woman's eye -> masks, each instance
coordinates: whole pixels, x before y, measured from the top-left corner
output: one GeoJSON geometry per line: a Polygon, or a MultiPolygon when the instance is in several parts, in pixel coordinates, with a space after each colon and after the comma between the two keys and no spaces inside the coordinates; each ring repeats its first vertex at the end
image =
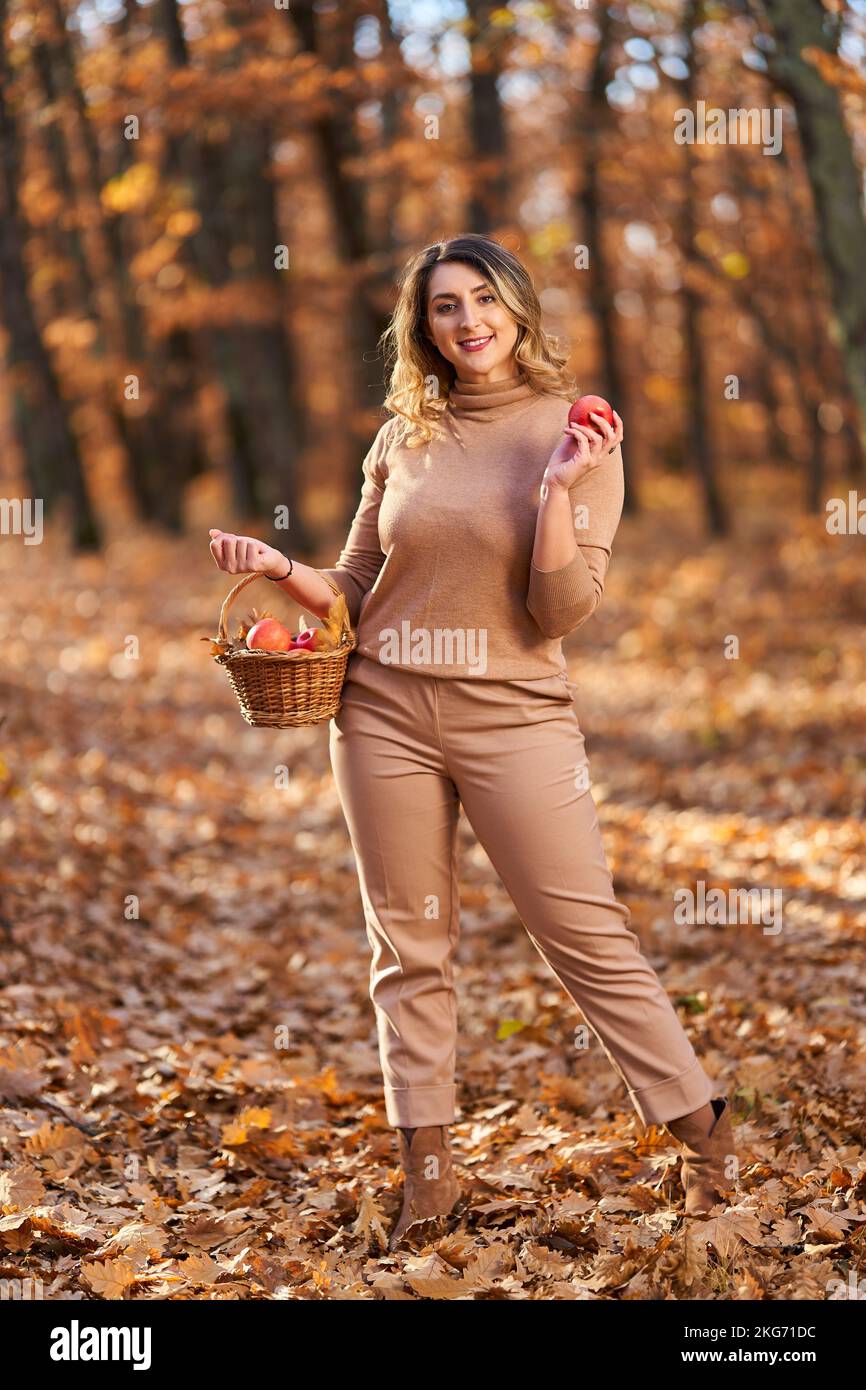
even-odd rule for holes
{"type": "MultiPolygon", "coordinates": [[[[454,303],[445,303],[439,305],[438,312],[442,312],[456,307],[454,303]]],[[[488,300],[495,301],[495,296],[491,294],[488,294],[480,296],[480,301],[488,300]]]]}

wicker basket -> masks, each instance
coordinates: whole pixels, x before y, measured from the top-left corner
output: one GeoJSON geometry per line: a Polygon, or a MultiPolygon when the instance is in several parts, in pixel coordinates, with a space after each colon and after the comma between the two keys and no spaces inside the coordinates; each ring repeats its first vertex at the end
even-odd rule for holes
{"type": "MultiPolygon", "coordinates": [[[[340,709],[340,696],[349,654],[358,644],[345,615],[338,646],[329,650],[281,652],[248,649],[240,645],[213,657],[217,663],[225,668],[238,700],[243,717],[249,724],[259,727],[284,728],[318,724],[329,720],[340,709]]],[[[221,607],[218,635],[220,642],[227,643],[227,619],[230,606],[244,588],[262,575],[254,573],[245,576],[228,594],[221,607]]],[[[337,596],[341,591],[328,576],[322,576],[337,596]]]]}

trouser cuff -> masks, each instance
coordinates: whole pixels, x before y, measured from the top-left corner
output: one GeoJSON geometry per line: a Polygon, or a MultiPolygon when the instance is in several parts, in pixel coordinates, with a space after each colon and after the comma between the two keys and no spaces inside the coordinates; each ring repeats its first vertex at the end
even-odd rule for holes
{"type": "Polygon", "coordinates": [[[693,1065],[673,1078],[636,1090],[629,1088],[629,1095],[644,1125],[661,1125],[697,1110],[707,1103],[716,1092],[716,1086],[705,1073],[700,1061],[696,1060],[693,1065]]]}
{"type": "Polygon", "coordinates": [[[384,1091],[387,1121],[394,1127],[413,1127],[452,1124],[456,1116],[456,1084],[441,1085],[428,1087],[394,1088],[385,1084],[384,1091]]]}

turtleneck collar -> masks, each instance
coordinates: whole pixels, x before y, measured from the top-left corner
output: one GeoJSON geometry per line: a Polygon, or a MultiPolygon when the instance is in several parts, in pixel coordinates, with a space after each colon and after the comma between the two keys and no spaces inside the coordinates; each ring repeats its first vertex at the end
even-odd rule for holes
{"type": "Polygon", "coordinates": [[[523,407],[537,394],[523,373],[519,372],[508,378],[492,382],[488,381],[470,382],[455,378],[449,391],[449,409],[457,418],[489,421],[523,407]]]}

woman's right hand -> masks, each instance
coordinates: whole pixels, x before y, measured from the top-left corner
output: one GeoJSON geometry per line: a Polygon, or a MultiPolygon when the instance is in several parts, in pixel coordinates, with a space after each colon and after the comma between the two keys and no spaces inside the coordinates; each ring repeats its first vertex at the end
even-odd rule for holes
{"type": "Polygon", "coordinates": [[[578,481],[598,467],[622,442],[624,430],[623,422],[614,411],[614,428],[599,414],[591,413],[590,418],[598,423],[593,427],[576,424],[567,425],[563,431],[564,437],[551,455],[543,476],[543,483],[568,490],[578,481]]]}
{"type": "Polygon", "coordinates": [[[261,573],[276,578],[285,576],[288,568],[288,561],[280,551],[252,537],[232,534],[215,528],[210,530],[210,551],[218,568],[231,574],[261,573]]]}

